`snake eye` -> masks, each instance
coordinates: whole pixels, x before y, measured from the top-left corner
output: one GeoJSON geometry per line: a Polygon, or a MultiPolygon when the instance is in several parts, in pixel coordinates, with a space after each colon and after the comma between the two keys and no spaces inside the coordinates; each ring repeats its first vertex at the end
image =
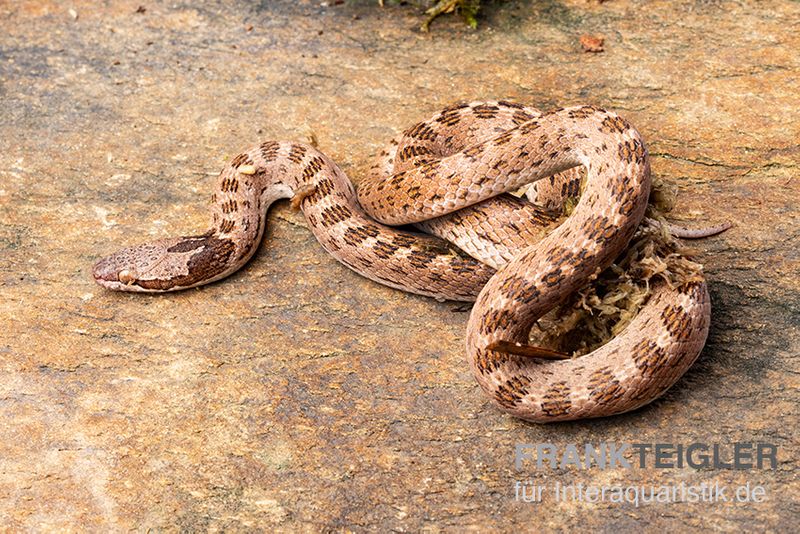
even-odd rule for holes
{"type": "Polygon", "coordinates": [[[131,270],[123,269],[117,273],[117,277],[119,281],[127,285],[133,284],[136,280],[136,276],[131,270]]]}

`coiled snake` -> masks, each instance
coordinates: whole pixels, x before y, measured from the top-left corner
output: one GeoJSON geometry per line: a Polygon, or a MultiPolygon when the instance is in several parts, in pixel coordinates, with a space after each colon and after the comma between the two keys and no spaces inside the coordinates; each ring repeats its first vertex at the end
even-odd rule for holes
{"type": "Polygon", "coordinates": [[[588,106],[562,109],[545,114],[519,104],[500,101],[455,105],[404,132],[379,158],[370,176],[360,184],[358,197],[349,179],[330,158],[306,144],[268,141],[235,157],[220,175],[211,201],[212,226],[205,234],[164,239],[124,249],[97,262],[92,273],[99,284],[113,290],[149,292],[173,291],[210,283],[234,272],[251,259],[264,232],[266,209],[276,200],[290,197],[325,250],[353,270],[382,284],[435,298],[475,302],[467,325],[466,346],[470,364],[479,385],[503,410],[526,420],[545,422],[604,416],[630,411],[657,398],[677,380],[696,359],[706,340],[710,317],[710,299],[703,280],[675,286],[657,283],[647,304],[621,334],[590,354],[575,359],[549,360],[524,356],[530,354],[547,355],[526,345],[532,324],[571,292],[586,284],[624,249],[644,214],[650,187],[649,155],[637,130],[616,114],[588,106]],[[571,217],[545,236],[545,229],[555,221],[548,210],[506,194],[533,182],[531,195],[540,205],[559,201],[565,191],[577,192],[580,177],[574,169],[582,165],[586,171],[585,189],[571,217]],[[411,224],[449,240],[467,254],[457,251],[434,238],[385,226],[411,224]]]}

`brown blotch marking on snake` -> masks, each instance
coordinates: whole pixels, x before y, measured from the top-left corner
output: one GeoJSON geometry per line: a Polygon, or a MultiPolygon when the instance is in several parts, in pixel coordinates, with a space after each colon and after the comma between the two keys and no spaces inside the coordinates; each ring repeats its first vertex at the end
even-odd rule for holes
{"type": "Polygon", "coordinates": [[[436,139],[437,135],[434,129],[429,124],[422,122],[413,126],[405,131],[403,134],[412,138],[423,141],[433,141],[436,139]]]}
{"type": "Polygon", "coordinates": [[[409,199],[415,200],[421,196],[422,196],[421,189],[422,186],[418,185],[409,188],[406,192],[407,195],[409,199]]]}
{"type": "Polygon", "coordinates": [[[568,414],[571,408],[572,403],[570,397],[570,389],[565,381],[553,383],[545,392],[542,397],[541,406],[542,411],[548,415],[554,417],[563,416],[568,414]]]}
{"type": "Polygon", "coordinates": [[[517,275],[513,275],[508,277],[500,287],[500,292],[505,295],[508,299],[516,302],[528,304],[538,299],[541,293],[538,287],[522,277],[517,275]]]}
{"type": "Polygon", "coordinates": [[[505,383],[498,386],[495,391],[495,398],[499,404],[507,408],[512,408],[521,402],[524,397],[530,393],[528,387],[532,380],[524,375],[519,375],[508,379],[505,383]]]}
{"type": "Polygon", "coordinates": [[[408,173],[407,171],[402,171],[394,174],[388,178],[388,184],[394,186],[398,185],[404,180],[408,173]]]}
{"type": "MultiPolygon", "coordinates": [[[[533,119],[522,124],[517,128],[518,132],[522,134],[529,134],[540,128],[541,124],[538,119],[533,119]]],[[[515,130],[511,130],[512,133],[515,130]]]]}
{"type": "Polygon", "coordinates": [[[450,219],[450,222],[455,226],[460,225],[465,219],[466,221],[465,216],[462,209],[449,215],[450,219]]]}
{"type": "Polygon", "coordinates": [[[535,117],[523,111],[515,111],[512,117],[512,121],[516,127],[533,119],[535,117]]]}
{"type": "Polygon", "coordinates": [[[416,169],[416,170],[424,179],[428,180],[432,180],[437,177],[441,166],[441,161],[434,161],[432,162],[426,163],[416,169]]]}
{"type": "Polygon", "coordinates": [[[358,246],[370,237],[374,238],[379,235],[379,231],[376,227],[366,226],[357,226],[355,227],[349,228],[344,232],[343,237],[344,241],[352,246],[358,246]]]}
{"type": "Polygon", "coordinates": [[[558,220],[559,216],[555,212],[533,205],[530,211],[533,211],[530,215],[533,220],[540,224],[544,225],[548,225],[558,220]]]}
{"type": "Polygon", "coordinates": [[[304,146],[295,144],[293,144],[290,149],[289,153],[288,158],[292,163],[298,164],[302,161],[306,154],[307,150],[304,146]]]}
{"type": "Polygon", "coordinates": [[[435,120],[437,122],[450,127],[457,125],[461,120],[461,110],[470,106],[465,103],[462,104],[458,104],[444,109],[435,120]]]}
{"type": "Polygon", "coordinates": [[[380,227],[375,224],[371,223],[367,223],[359,226],[359,230],[369,236],[369,237],[376,238],[380,235],[381,231],[380,227]]]}
{"type": "Polygon", "coordinates": [[[568,117],[575,119],[583,119],[597,112],[599,110],[591,106],[583,106],[579,108],[572,110],[568,112],[568,117]]]}
{"type": "Polygon", "coordinates": [[[630,189],[625,180],[616,180],[612,185],[610,193],[613,199],[617,202],[621,201],[624,197],[628,195],[630,191],[630,189]]]}
{"type": "Polygon", "coordinates": [[[488,356],[488,351],[481,349],[476,349],[474,361],[477,369],[481,374],[487,374],[492,372],[491,366],[491,362],[488,356]]]}
{"type": "Polygon", "coordinates": [[[566,276],[562,270],[560,266],[550,272],[544,275],[542,279],[545,284],[549,287],[555,287],[562,283],[566,276]]]}
{"type": "Polygon", "coordinates": [[[314,184],[314,178],[324,165],[324,161],[320,157],[316,156],[306,164],[301,173],[301,183],[307,184],[306,185],[302,195],[297,196],[297,200],[293,199],[293,206],[299,207],[304,206],[308,203],[315,204],[320,200],[333,192],[334,188],[334,183],[330,178],[326,177],[314,184]]]}
{"type": "Polygon", "coordinates": [[[374,261],[370,259],[365,256],[362,256],[357,258],[360,263],[365,267],[371,267],[374,265],[374,261]]]}
{"type": "Polygon", "coordinates": [[[231,161],[230,165],[235,169],[243,165],[251,165],[249,166],[255,165],[253,161],[247,153],[241,153],[234,157],[231,161]]]}
{"type": "Polygon", "coordinates": [[[228,219],[223,219],[219,227],[219,233],[228,233],[232,231],[236,226],[236,222],[228,219]]]}
{"type": "Polygon", "coordinates": [[[461,101],[463,102],[458,102],[444,108],[441,112],[441,113],[445,113],[452,112],[464,109],[469,107],[469,103],[465,102],[461,101]]]}
{"type": "Polygon", "coordinates": [[[191,245],[178,243],[175,247],[193,247],[186,251],[199,250],[196,254],[192,255],[187,262],[188,274],[170,279],[138,280],[134,283],[143,289],[160,290],[189,286],[202,280],[206,280],[219,274],[227,268],[235,249],[235,245],[232,239],[222,239],[211,236],[199,236],[187,238],[192,241],[191,245]]]}
{"type": "Polygon", "coordinates": [[[333,181],[330,178],[326,177],[318,181],[316,185],[318,194],[322,197],[329,195],[334,191],[335,185],[333,181]]]}
{"type": "Polygon", "coordinates": [[[333,225],[344,221],[352,217],[352,212],[347,206],[341,205],[334,205],[323,210],[320,214],[322,226],[329,227],[333,225]]]}
{"type": "Polygon", "coordinates": [[[506,309],[496,310],[498,309],[493,309],[483,315],[480,327],[482,333],[486,335],[500,329],[505,330],[514,324],[514,315],[513,311],[506,309]]]}
{"type": "Polygon", "coordinates": [[[598,404],[609,404],[623,396],[624,390],[609,367],[603,367],[593,372],[590,376],[587,385],[590,397],[598,404]]]}
{"type": "Polygon", "coordinates": [[[499,111],[499,107],[495,105],[487,104],[481,104],[472,108],[472,111],[475,116],[480,119],[491,119],[496,117],[499,111]]]}
{"type": "Polygon", "coordinates": [[[505,100],[501,100],[497,102],[497,104],[504,107],[516,109],[523,109],[526,107],[525,106],[519,103],[505,100]]]}
{"type": "MultiPolygon", "coordinates": [[[[373,261],[363,256],[358,256],[350,258],[342,258],[341,262],[347,266],[353,269],[359,269],[355,264],[360,264],[361,267],[371,267],[374,263],[373,261]]],[[[376,273],[372,273],[375,277],[381,280],[391,282],[391,280],[383,277],[376,273]]]]}
{"type": "Polygon", "coordinates": [[[642,143],[636,139],[631,139],[619,144],[618,153],[621,159],[628,163],[632,163],[635,162],[639,164],[643,163],[645,156],[645,151],[642,143]]]}
{"type": "Polygon", "coordinates": [[[403,148],[398,154],[397,159],[402,162],[410,160],[418,157],[432,154],[431,150],[425,146],[419,145],[408,145],[403,148]]]}
{"type": "MultiPolygon", "coordinates": [[[[505,168],[508,167],[509,163],[503,159],[499,159],[492,165],[492,169],[501,171],[505,168]]],[[[510,172],[509,172],[505,174],[510,176],[513,174],[510,172]]]]}
{"type": "Polygon", "coordinates": [[[511,360],[512,356],[503,352],[490,351],[483,349],[477,349],[475,358],[476,366],[482,374],[489,374],[499,369],[501,365],[511,360]]]}
{"type": "Polygon", "coordinates": [[[270,163],[277,159],[278,153],[280,148],[280,144],[275,141],[268,141],[261,144],[259,148],[262,157],[266,163],[270,163]]]}
{"type": "Polygon", "coordinates": [[[310,183],[315,175],[324,167],[325,163],[323,159],[319,156],[315,156],[309,160],[301,172],[302,180],[307,183],[310,183]]]}
{"type": "Polygon", "coordinates": [[[381,240],[376,241],[372,247],[372,251],[373,251],[375,255],[382,259],[388,259],[392,257],[398,249],[398,247],[391,243],[381,240]]]}
{"type": "Polygon", "coordinates": [[[409,264],[418,269],[423,270],[430,268],[430,264],[439,256],[441,252],[429,249],[414,249],[407,257],[409,264]]]}
{"type": "Polygon", "coordinates": [[[298,201],[301,205],[305,205],[305,201],[315,204],[319,201],[332,193],[334,189],[334,182],[328,178],[325,178],[314,185],[310,185],[307,193],[304,197],[299,197],[298,201]]]}
{"type": "Polygon", "coordinates": [[[227,214],[233,213],[238,211],[238,202],[234,199],[230,199],[222,204],[221,209],[222,213],[227,214]]]}
{"type": "Polygon", "coordinates": [[[691,338],[693,332],[691,328],[691,318],[685,309],[678,305],[668,305],[662,312],[661,317],[662,322],[669,332],[671,336],[680,341],[685,341],[691,338]]]}
{"type": "Polygon", "coordinates": [[[399,247],[403,247],[408,248],[418,243],[419,239],[415,236],[404,234],[398,234],[393,236],[392,240],[393,244],[399,247]]]}
{"type": "Polygon", "coordinates": [[[595,215],[585,221],[582,231],[586,236],[589,239],[601,244],[613,236],[617,228],[609,221],[608,217],[600,215],[595,215]]]}
{"type": "Polygon", "coordinates": [[[625,120],[618,116],[614,115],[609,115],[602,120],[600,130],[605,133],[616,133],[621,134],[626,132],[631,127],[625,120]]]}
{"type": "Polygon", "coordinates": [[[226,192],[234,192],[238,191],[239,183],[238,179],[234,176],[226,176],[222,181],[219,187],[221,191],[226,192]]]}
{"type": "Polygon", "coordinates": [[[643,339],[632,348],[633,359],[638,370],[646,377],[652,376],[661,368],[666,365],[668,360],[666,351],[656,343],[647,339],[643,339]]]}
{"type": "Polygon", "coordinates": [[[485,152],[486,148],[485,142],[481,144],[477,144],[463,151],[464,156],[471,159],[475,159],[481,156],[485,152]]]}
{"type": "Polygon", "coordinates": [[[478,262],[472,258],[467,256],[462,256],[458,255],[453,257],[450,261],[450,265],[452,270],[457,274],[468,274],[474,271],[478,262]]]}
{"type": "Polygon", "coordinates": [[[570,265],[574,263],[574,258],[576,257],[576,253],[571,249],[563,247],[555,247],[546,254],[546,260],[551,263],[558,265],[570,265]]]}

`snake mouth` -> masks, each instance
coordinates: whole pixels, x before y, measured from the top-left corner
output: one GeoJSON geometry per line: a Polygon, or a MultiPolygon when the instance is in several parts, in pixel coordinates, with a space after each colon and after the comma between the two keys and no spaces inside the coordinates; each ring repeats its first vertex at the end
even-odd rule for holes
{"type": "Polygon", "coordinates": [[[127,269],[120,269],[117,263],[112,256],[99,260],[93,267],[92,274],[95,282],[103,288],[115,291],[130,292],[156,292],[157,290],[148,289],[139,286],[139,281],[134,271],[127,269]]]}

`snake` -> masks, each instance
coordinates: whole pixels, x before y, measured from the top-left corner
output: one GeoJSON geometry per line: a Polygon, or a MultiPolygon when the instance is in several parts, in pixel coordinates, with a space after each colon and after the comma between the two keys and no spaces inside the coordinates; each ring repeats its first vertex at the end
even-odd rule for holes
{"type": "Polygon", "coordinates": [[[205,233],[161,239],[122,249],[97,261],[92,269],[95,282],[110,290],[159,293],[195,287],[219,280],[240,269],[254,255],[265,231],[267,209],[278,199],[290,199],[293,207],[301,210],[311,232],[330,255],[362,276],[385,285],[440,300],[475,302],[468,318],[465,340],[467,357],[477,383],[498,409],[524,420],[541,423],[610,416],[634,410],[655,400],[674,384],[696,360],[706,341],[710,322],[710,297],[703,277],[679,284],[654,282],[648,301],[625,329],[601,347],[579,358],[566,358],[528,343],[532,325],[570,293],[588,284],[624,250],[644,216],[651,184],[649,154],[639,131],[616,113],[592,106],[574,106],[546,112],[511,101],[481,101],[451,105],[393,138],[357,189],[333,160],[310,144],[268,140],[233,157],[218,176],[210,204],[211,226],[205,233]],[[563,198],[580,193],[580,198],[571,215],[560,223],[551,208],[563,198]],[[531,202],[510,194],[527,185],[531,202]]]}

